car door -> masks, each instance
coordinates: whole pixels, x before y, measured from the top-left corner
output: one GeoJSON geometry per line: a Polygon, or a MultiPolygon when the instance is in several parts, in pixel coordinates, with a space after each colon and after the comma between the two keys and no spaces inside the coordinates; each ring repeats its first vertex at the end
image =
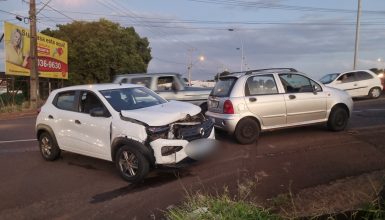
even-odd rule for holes
{"type": "Polygon", "coordinates": [[[79,92],[79,99],[77,111],[73,113],[72,124],[72,128],[73,132],[71,139],[73,144],[71,145],[72,151],[79,153],[104,159],[108,159],[110,156],[110,129],[112,118],[109,113],[104,117],[95,117],[91,116],[90,111],[96,108],[104,108],[107,113],[108,111],[101,100],[99,98],[93,91],[84,90],[79,92]]]}
{"type": "Polygon", "coordinates": [[[299,74],[285,73],[283,74],[279,74],[280,81],[281,81],[286,93],[284,95],[286,105],[287,123],[289,125],[301,124],[318,121],[325,120],[327,113],[327,95],[319,84],[307,77],[299,74]]]}
{"type": "Polygon", "coordinates": [[[285,104],[284,95],[279,93],[275,78],[271,73],[266,75],[260,75],[250,76],[247,80],[245,86],[245,102],[250,112],[252,112],[261,122],[264,127],[273,127],[282,126],[286,124],[286,108],[285,104]]]}
{"type": "Polygon", "coordinates": [[[160,76],[157,78],[156,89],[156,93],[157,93],[161,96],[167,100],[180,100],[183,95],[179,93],[178,92],[176,86],[178,86],[175,77],[170,75],[171,76],[160,76]]]}
{"type": "Polygon", "coordinates": [[[333,87],[346,91],[350,96],[354,97],[359,96],[359,90],[358,92],[359,87],[356,79],[355,72],[348,72],[339,76],[333,83],[334,84],[333,87]]]}
{"type": "Polygon", "coordinates": [[[74,90],[70,91],[66,91],[58,93],[54,99],[53,104],[57,109],[56,111],[52,111],[48,116],[48,120],[54,122],[52,127],[54,131],[58,144],[62,150],[67,150],[71,151],[72,147],[77,144],[76,143],[73,138],[75,134],[75,129],[74,119],[78,113],[76,108],[77,104],[78,95],[78,91],[74,90]]]}
{"type": "Polygon", "coordinates": [[[357,94],[357,96],[365,96],[369,94],[369,90],[373,87],[377,86],[375,85],[373,85],[373,79],[374,77],[368,73],[364,71],[358,71],[354,74],[356,74],[357,94]]]}

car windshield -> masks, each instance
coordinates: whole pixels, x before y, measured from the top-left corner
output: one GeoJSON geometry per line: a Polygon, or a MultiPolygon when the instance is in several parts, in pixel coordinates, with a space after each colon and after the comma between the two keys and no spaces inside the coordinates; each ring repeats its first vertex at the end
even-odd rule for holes
{"type": "Polygon", "coordinates": [[[324,84],[328,84],[335,80],[340,74],[341,73],[331,73],[333,74],[328,74],[321,78],[320,81],[321,82],[324,84]]]}
{"type": "Polygon", "coordinates": [[[221,78],[219,79],[211,93],[211,95],[221,97],[225,97],[229,96],[231,90],[233,86],[237,79],[236,77],[224,77],[226,78],[221,78]]]}
{"type": "Polygon", "coordinates": [[[165,103],[168,102],[162,98],[152,91],[146,88],[142,87],[135,87],[133,88],[123,88],[119,89],[103,90],[99,91],[114,109],[119,112],[123,110],[132,110],[144,108],[165,103]]]}

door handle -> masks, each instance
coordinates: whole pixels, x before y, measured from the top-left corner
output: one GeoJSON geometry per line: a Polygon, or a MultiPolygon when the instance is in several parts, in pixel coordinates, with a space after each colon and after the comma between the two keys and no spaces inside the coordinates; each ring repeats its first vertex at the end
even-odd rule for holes
{"type": "Polygon", "coordinates": [[[82,123],[78,120],[75,120],[75,123],[80,125],[82,123]]]}
{"type": "Polygon", "coordinates": [[[54,119],[54,118],[51,114],[50,116],[49,114],[48,119],[54,119]]]}
{"type": "Polygon", "coordinates": [[[354,85],[355,86],[357,86],[356,82],[354,85]]]}
{"type": "Polygon", "coordinates": [[[256,99],[258,98],[253,97],[249,98],[249,100],[250,102],[254,102],[258,100],[256,99]]]}
{"type": "Polygon", "coordinates": [[[295,99],[297,97],[294,95],[289,95],[289,99],[295,99]]]}

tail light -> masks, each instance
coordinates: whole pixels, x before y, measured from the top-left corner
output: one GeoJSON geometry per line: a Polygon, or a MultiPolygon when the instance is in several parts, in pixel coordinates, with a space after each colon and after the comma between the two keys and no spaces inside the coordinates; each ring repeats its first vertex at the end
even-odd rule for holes
{"type": "Polygon", "coordinates": [[[224,103],[223,108],[223,113],[226,114],[234,114],[234,110],[232,102],[230,100],[226,100],[224,103]]]}

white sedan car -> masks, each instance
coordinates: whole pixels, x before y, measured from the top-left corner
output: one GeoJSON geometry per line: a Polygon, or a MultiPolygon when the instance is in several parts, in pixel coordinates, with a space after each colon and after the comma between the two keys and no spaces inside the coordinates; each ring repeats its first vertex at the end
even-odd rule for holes
{"type": "Polygon", "coordinates": [[[53,91],[39,113],[36,123],[36,132],[42,156],[47,160],[54,160],[58,158],[62,150],[115,162],[117,168],[124,179],[131,182],[136,182],[142,180],[150,170],[158,164],[175,164],[187,158],[199,159],[207,153],[214,143],[214,124],[202,114],[199,107],[189,103],[174,101],[169,102],[162,98],[152,91],[142,86],[129,84],[99,84],[67,87],[53,91]]]}
{"type": "Polygon", "coordinates": [[[371,98],[376,98],[380,97],[383,87],[380,79],[376,74],[369,70],[358,70],[354,71],[340,73],[336,73],[328,74],[321,78],[320,81],[327,86],[332,87],[346,91],[351,97],[362,97],[367,96],[371,98]]]}

